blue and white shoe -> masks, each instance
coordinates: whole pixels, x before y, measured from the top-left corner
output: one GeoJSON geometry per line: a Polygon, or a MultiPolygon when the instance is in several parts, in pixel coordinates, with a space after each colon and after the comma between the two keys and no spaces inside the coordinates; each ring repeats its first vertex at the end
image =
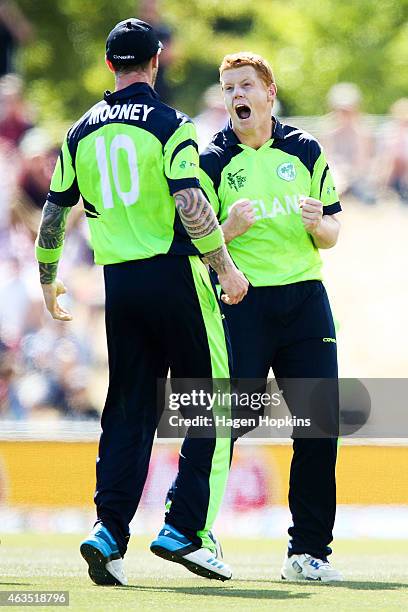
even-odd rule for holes
{"type": "Polygon", "coordinates": [[[81,543],[80,548],[81,554],[89,566],[88,571],[90,577],[93,582],[98,585],[127,585],[128,582],[123,569],[123,559],[121,556],[116,542],[106,527],[104,527],[101,523],[97,523],[88,538],[81,543]]]}
{"type": "Polygon", "coordinates": [[[150,549],[153,553],[162,558],[171,561],[181,564],[194,574],[210,579],[215,579],[223,581],[231,579],[232,575],[231,568],[222,561],[222,552],[219,543],[213,534],[209,534],[215,545],[216,553],[207,548],[199,548],[193,544],[181,533],[169,524],[165,524],[158,536],[151,544],[150,549]]]}
{"type": "Polygon", "coordinates": [[[287,552],[286,554],[281,572],[281,579],[295,582],[307,580],[310,581],[333,582],[343,581],[343,578],[339,571],[332,567],[328,561],[315,558],[308,554],[295,554],[288,557],[287,552]]]}

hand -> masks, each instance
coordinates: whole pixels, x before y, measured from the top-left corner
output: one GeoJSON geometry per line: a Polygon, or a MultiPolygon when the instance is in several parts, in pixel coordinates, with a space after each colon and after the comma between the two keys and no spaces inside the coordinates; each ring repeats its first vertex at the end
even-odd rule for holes
{"type": "Polygon", "coordinates": [[[223,225],[223,229],[226,241],[228,242],[236,237],[245,233],[256,221],[254,209],[250,200],[246,199],[242,199],[235,202],[230,209],[228,218],[223,225]]]}
{"type": "Polygon", "coordinates": [[[221,296],[221,300],[228,305],[238,304],[244,298],[247,293],[249,284],[242,272],[238,270],[235,266],[231,266],[228,271],[218,275],[220,284],[224,293],[221,296]]]}
{"type": "Polygon", "coordinates": [[[56,279],[53,283],[49,284],[41,284],[42,289],[46,306],[51,315],[54,319],[64,321],[68,321],[72,320],[72,315],[62,308],[59,304],[57,300],[58,296],[66,293],[66,289],[64,285],[60,280],[56,279]]]}
{"type": "Polygon", "coordinates": [[[323,214],[323,204],[319,200],[309,197],[300,198],[301,217],[306,231],[312,234],[318,229],[322,220],[323,214]]]}

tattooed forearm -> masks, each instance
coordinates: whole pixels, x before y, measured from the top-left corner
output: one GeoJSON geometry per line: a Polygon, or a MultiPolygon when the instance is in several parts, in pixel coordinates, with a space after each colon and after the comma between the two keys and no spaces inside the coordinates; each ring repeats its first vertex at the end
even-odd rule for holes
{"type": "Polygon", "coordinates": [[[182,222],[187,232],[191,238],[196,239],[200,238],[214,231],[218,226],[218,222],[214,212],[210,204],[206,199],[200,189],[195,188],[191,188],[178,192],[175,196],[177,209],[182,222]]]}
{"type": "Polygon", "coordinates": [[[215,250],[205,254],[203,258],[204,263],[210,265],[219,275],[224,273],[228,271],[232,264],[232,261],[224,244],[223,246],[215,250]]]}
{"type": "MultiPolygon", "coordinates": [[[[192,239],[199,239],[211,233],[219,227],[218,221],[210,203],[206,199],[200,189],[194,188],[189,188],[175,194],[176,207],[181,220],[187,232],[192,239]]],[[[206,254],[204,261],[210,265],[219,274],[226,272],[233,264],[225,245],[219,248],[206,254]]]]}
{"type": "Polygon", "coordinates": [[[69,212],[71,209],[67,207],[62,207],[52,203],[47,200],[44,206],[42,216],[38,238],[38,243],[41,247],[50,249],[60,247],[64,240],[66,220],[69,212]]]}
{"type": "Polygon", "coordinates": [[[49,284],[53,283],[57,276],[58,262],[56,263],[39,263],[40,280],[41,284],[49,284]]]}
{"type": "MultiPolygon", "coordinates": [[[[66,220],[71,208],[58,206],[48,201],[44,205],[38,237],[38,246],[48,249],[53,249],[62,246],[64,240],[66,220]]],[[[40,281],[43,284],[51,284],[55,279],[57,274],[58,262],[52,263],[39,263],[40,281]]]]}

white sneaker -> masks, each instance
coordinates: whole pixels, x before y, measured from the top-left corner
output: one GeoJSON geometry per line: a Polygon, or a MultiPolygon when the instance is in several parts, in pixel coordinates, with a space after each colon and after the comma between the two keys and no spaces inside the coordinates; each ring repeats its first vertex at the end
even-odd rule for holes
{"type": "Polygon", "coordinates": [[[281,577],[283,580],[296,581],[303,581],[305,580],[327,582],[333,582],[342,581],[343,577],[336,569],[332,567],[328,561],[317,559],[308,554],[294,554],[289,557],[286,552],[283,566],[281,570],[281,577]]]}
{"type": "Polygon", "coordinates": [[[215,545],[216,551],[214,552],[206,548],[199,548],[190,542],[187,537],[182,534],[171,525],[165,524],[156,539],[151,544],[150,549],[153,553],[162,558],[171,561],[182,564],[186,569],[195,574],[206,578],[219,580],[223,581],[230,580],[232,576],[232,569],[222,561],[222,551],[219,542],[213,534],[209,533],[209,535],[215,545]]]}

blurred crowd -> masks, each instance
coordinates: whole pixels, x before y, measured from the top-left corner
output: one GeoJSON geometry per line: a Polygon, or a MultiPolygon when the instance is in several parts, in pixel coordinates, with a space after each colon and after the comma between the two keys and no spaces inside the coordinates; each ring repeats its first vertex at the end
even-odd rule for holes
{"type": "Polygon", "coordinates": [[[59,152],[58,144],[52,141],[47,131],[36,125],[35,112],[24,99],[22,79],[14,74],[7,74],[0,79],[0,362],[0,417],[21,419],[45,416],[51,418],[62,416],[78,419],[99,418],[99,398],[92,395],[93,380],[100,387],[96,379],[105,374],[106,362],[103,334],[103,298],[100,271],[92,265],[93,255],[89,247],[86,224],[80,206],[73,208],[68,221],[68,232],[61,272],[68,284],[75,317],[74,324],[57,324],[45,313],[38,277],[38,269],[33,257],[34,243],[54,166],[59,152]]]}
{"type": "MultiPolygon", "coordinates": [[[[81,205],[75,206],[68,218],[66,240],[59,273],[68,287],[66,306],[73,312],[74,320],[68,323],[54,322],[43,307],[37,266],[34,260],[34,242],[51,176],[59,150],[46,129],[37,125],[35,111],[24,98],[24,83],[18,75],[8,73],[0,78],[0,389],[0,419],[68,418],[78,420],[99,418],[107,383],[107,362],[104,330],[102,270],[93,265],[93,255],[89,245],[87,228],[81,205]]],[[[408,99],[400,99],[391,106],[389,114],[383,117],[372,117],[361,113],[362,98],[358,87],[351,83],[338,83],[328,93],[327,114],[321,117],[287,119],[287,123],[306,125],[322,141],[341,196],[348,196],[349,205],[372,206],[384,199],[394,199],[408,205],[408,99]]],[[[227,119],[218,84],[206,89],[202,99],[202,110],[195,119],[200,150],[206,146],[213,134],[225,125],[227,119]]],[[[166,87],[162,88],[162,95],[166,100],[166,87]]]]}

